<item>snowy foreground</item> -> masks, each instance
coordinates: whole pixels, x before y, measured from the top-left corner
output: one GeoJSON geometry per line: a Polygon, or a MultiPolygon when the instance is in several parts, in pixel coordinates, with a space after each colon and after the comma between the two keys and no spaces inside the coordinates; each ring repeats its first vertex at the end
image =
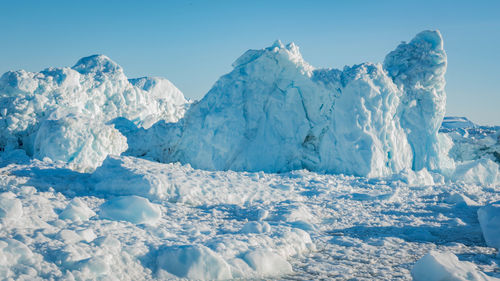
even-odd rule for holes
{"type": "Polygon", "coordinates": [[[120,66],[102,54],[83,58],[70,68],[48,68],[40,72],[12,71],[0,76],[0,280],[61,280],[240,279],[435,280],[500,280],[500,127],[482,127],[462,117],[444,117],[446,56],[439,31],[425,31],[388,54],[383,64],[365,63],[342,69],[316,69],[303,60],[297,46],[278,42],[265,49],[248,51],[235,61],[233,71],[221,77],[201,101],[188,101],[172,83],[163,78],[128,79],[120,66]]]}
{"type": "MultiPolygon", "coordinates": [[[[25,279],[69,279],[137,280],[154,278],[165,279],[180,277],[195,279],[259,278],[300,279],[328,278],[370,280],[409,280],[412,270],[415,277],[425,274],[462,277],[455,280],[487,280],[486,274],[499,277],[497,250],[486,245],[478,219],[478,209],[489,202],[500,200],[500,186],[490,187],[466,184],[432,184],[432,178],[411,178],[404,175],[388,180],[319,174],[302,170],[281,174],[234,172],[211,172],[193,169],[186,165],[157,163],[130,157],[111,157],[93,174],[73,172],[56,164],[33,161],[1,168],[0,185],[1,194],[0,271],[2,278],[25,279]],[[430,252],[438,257],[415,262],[430,252]]],[[[498,244],[499,231],[498,218],[500,206],[496,205],[496,223],[492,238],[498,244]]],[[[417,280],[442,280],[424,277],[417,280]]]]}

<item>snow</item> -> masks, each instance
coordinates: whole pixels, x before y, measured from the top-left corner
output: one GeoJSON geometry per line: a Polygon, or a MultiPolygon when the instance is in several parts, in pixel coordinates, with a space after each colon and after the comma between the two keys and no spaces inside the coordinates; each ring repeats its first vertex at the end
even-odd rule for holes
{"type": "Polygon", "coordinates": [[[478,217],[486,244],[499,250],[500,250],[500,202],[495,202],[482,207],[478,211],[478,217]]]}
{"type": "MultiPolygon", "coordinates": [[[[0,192],[9,192],[2,197],[20,200],[23,214],[8,222],[1,220],[0,239],[16,246],[22,254],[8,260],[2,274],[16,280],[29,273],[27,278],[139,280],[189,278],[200,279],[227,278],[329,279],[390,280],[408,280],[415,262],[430,251],[450,252],[464,260],[475,264],[478,271],[498,277],[497,250],[485,245],[477,212],[478,207],[500,199],[497,187],[449,182],[411,185],[399,178],[370,178],[323,174],[302,170],[276,174],[259,172],[207,171],[176,163],[164,164],[127,156],[111,156],[94,173],[81,173],[70,170],[61,162],[44,162],[36,160],[0,167],[0,192]]],[[[14,250],[8,250],[7,256],[14,255],[14,250]]]]}
{"type": "Polygon", "coordinates": [[[499,279],[490,277],[481,272],[478,272],[474,264],[460,261],[453,253],[441,253],[432,251],[416,262],[412,270],[412,276],[415,281],[437,281],[441,280],[460,281],[472,280],[476,281],[499,280],[499,279]]]}

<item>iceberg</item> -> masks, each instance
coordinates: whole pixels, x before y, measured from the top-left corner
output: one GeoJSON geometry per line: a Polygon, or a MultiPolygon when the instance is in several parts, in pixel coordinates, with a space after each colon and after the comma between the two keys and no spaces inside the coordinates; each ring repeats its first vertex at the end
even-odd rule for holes
{"type": "Polygon", "coordinates": [[[203,99],[193,104],[176,125],[166,125],[163,121],[129,138],[129,155],[142,156],[162,162],[175,162],[188,163],[195,168],[215,170],[282,172],[298,169],[372,177],[387,176],[408,169],[419,170],[426,168],[430,171],[440,171],[450,166],[451,160],[446,157],[447,148],[438,137],[438,130],[444,116],[446,96],[444,89],[445,82],[446,60],[441,34],[437,31],[423,31],[408,43],[403,43],[387,56],[383,64],[365,63],[342,69],[316,69],[304,61],[297,46],[292,43],[285,46],[279,40],[267,48],[259,50],[249,50],[233,63],[233,70],[219,79],[203,99]]]}
{"type": "Polygon", "coordinates": [[[76,169],[91,170],[100,164],[108,154],[119,154],[126,149],[126,142],[112,126],[107,123],[119,117],[126,118],[139,127],[147,128],[158,121],[175,122],[182,116],[188,103],[181,92],[169,81],[163,78],[141,78],[128,80],[120,66],[104,55],[94,55],[80,59],[72,68],[48,68],[40,72],[12,71],[3,74],[0,79],[0,151],[9,151],[22,148],[27,155],[42,159],[46,157],[71,163],[76,169]],[[95,155],[90,158],[87,154],[95,155]]]}

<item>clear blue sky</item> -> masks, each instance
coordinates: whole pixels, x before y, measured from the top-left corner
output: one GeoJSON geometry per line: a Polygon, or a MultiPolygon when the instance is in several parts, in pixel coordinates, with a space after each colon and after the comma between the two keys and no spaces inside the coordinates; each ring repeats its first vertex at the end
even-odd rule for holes
{"type": "Polygon", "coordinates": [[[447,75],[448,115],[466,116],[481,124],[500,124],[500,1],[402,1],[209,1],[26,1],[0,0],[0,73],[10,70],[25,69],[29,71],[39,71],[50,66],[71,66],[81,57],[98,53],[107,55],[122,66],[129,77],[150,76],[166,77],[179,87],[189,98],[200,99],[219,77],[231,70],[231,63],[246,50],[269,46],[276,39],[297,44],[306,60],[316,67],[341,67],[367,61],[382,62],[385,55],[403,41],[407,41],[423,29],[439,29],[443,35],[449,63],[447,75]]]}

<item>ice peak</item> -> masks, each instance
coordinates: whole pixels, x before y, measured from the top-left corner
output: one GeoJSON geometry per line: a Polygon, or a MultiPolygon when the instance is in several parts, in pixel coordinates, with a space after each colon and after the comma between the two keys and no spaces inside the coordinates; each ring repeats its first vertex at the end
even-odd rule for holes
{"type": "Polygon", "coordinates": [[[104,55],[97,54],[86,57],[82,58],[73,66],[73,69],[83,74],[93,73],[97,74],[114,73],[122,73],[123,69],[119,65],[113,61],[108,57],[104,55]]]}
{"type": "Polygon", "coordinates": [[[271,46],[263,49],[257,50],[248,50],[241,56],[231,65],[234,67],[241,67],[248,64],[253,63],[263,64],[262,65],[271,63],[272,64],[278,63],[282,66],[287,63],[291,63],[302,69],[303,71],[308,73],[312,71],[313,67],[303,60],[302,56],[299,50],[299,47],[293,43],[290,43],[285,46],[280,40],[276,40],[271,46]]]}
{"type": "Polygon", "coordinates": [[[425,42],[430,45],[432,49],[443,49],[443,39],[441,33],[437,30],[426,30],[419,33],[411,40],[410,44],[415,44],[419,42],[425,42]]]}
{"type": "Polygon", "coordinates": [[[269,49],[279,48],[280,49],[284,48],[284,46],[282,42],[280,41],[282,40],[277,39],[277,41],[276,39],[272,45],[271,45],[269,49]]]}

